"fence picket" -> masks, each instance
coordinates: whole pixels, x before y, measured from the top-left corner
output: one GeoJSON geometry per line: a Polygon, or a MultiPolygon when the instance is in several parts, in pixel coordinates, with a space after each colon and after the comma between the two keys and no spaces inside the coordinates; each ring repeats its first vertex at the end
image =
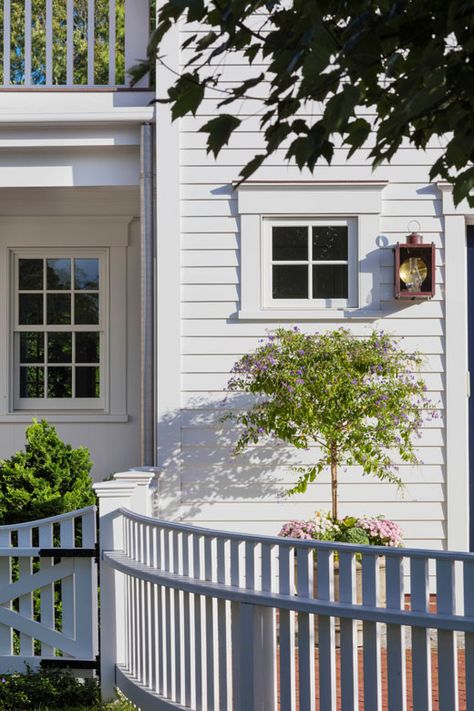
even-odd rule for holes
{"type": "MultiPolygon", "coordinates": [[[[19,596],[19,612],[22,617],[31,620],[33,617],[33,596],[31,592],[19,596]]],[[[32,574],[32,559],[29,557],[20,557],[18,562],[19,578],[20,584],[28,580],[32,574]]],[[[20,655],[30,658],[33,654],[33,640],[31,636],[23,632],[20,632],[20,655]]],[[[32,546],[32,530],[29,528],[20,528],[18,532],[18,546],[28,548],[32,546]]]]}
{"type": "MultiPolygon", "coordinates": [[[[295,659],[295,615],[292,611],[280,609],[280,707],[282,711],[296,711],[295,659]]],[[[294,560],[292,548],[280,547],[279,552],[279,592],[284,595],[292,594],[294,560]]]]}
{"type": "MultiPolygon", "coordinates": [[[[319,658],[319,676],[320,708],[326,711],[336,711],[336,674],[334,618],[328,616],[318,615],[319,658]]],[[[330,601],[334,599],[333,556],[332,550],[317,550],[317,598],[321,601],[330,601]]]]}
{"type": "MultiPolygon", "coordinates": [[[[341,702],[342,711],[357,711],[358,707],[358,639],[357,624],[354,619],[341,619],[340,624],[341,702]]],[[[339,578],[340,598],[341,602],[354,603],[356,599],[356,563],[354,553],[339,553],[339,578]]]]}
{"type": "MultiPolygon", "coordinates": [[[[10,626],[0,623],[0,656],[8,656],[12,654],[12,630],[10,626]]],[[[11,584],[11,558],[7,556],[3,557],[0,557],[0,580],[7,584],[11,584]]],[[[7,549],[11,549],[11,534],[9,530],[1,529],[0,527],[0,548],[7,549]]],[[[11,608],[11,601],[1,603],[1,607],[10,610],[11,608]]]]}
{"type": "MultiPolygon", "coordinates": [[[[314,618],[311,614],[299,612],[298,617],[298,643],[299,665],[298,673],[300,706],[308,711],[315,711],[315,704],[316,700],[315,691],[314,618]]],[[[299,597],[311,598],[313,594],[313,579],[314,559],[312,550],[300,550],[297,554],[297,591],[299,597]]]]}
{"type": "MultiPolygon", "coordinates": [[[[413,711],[432,711],[432,703],[431,688],[432,684],[431,673],[431,655],[429,635],[429,630],[424,628],[412,627],[412,667],[413,689],[413,711]]],[[[429,591],[428,560],[424,557],[410,559],[411,585],[411,607],[413,611],[427,612],[429,608],[429,591]]]]}
{"type": "MultiPolygon", "coordinates": [[[[40,615],[41,623],[50,629],[54,629],[55,625],[54,614],[54,585],[51,583],[40,589],[40,615]]],[[[53,529],[52,524],[46,524],[39,527],[39,544],[41,548],[53,548],[53,529]]],[[[51,568],[53,565],[53,558],[43,556],[40,560],[40,570],[51,568]]],[[[54,648],[44,643],[41,643],[41,655],[46,657],[54,655],[54,648]]]]}
{"type": "MultiPolygon", "coordinates": [[[[387,624],[387,683],[388,711],[406,711],[406,672],[405,649],[405,630],[401,625],[387,624]]],[[[386,581],[387,609],[399,610],[403,609],[404,598],[403,591],[403,559],[397,558],[386,558],[386,581]]]]}
{"type": "MultiPolygon", "coordinates": [[[[229,707],[229,697],[228,678],[229,674],[228,661],[228,643],[229,637],[227,604],[225,600],[217,600],[217,607],[218,652],[217,657],[217,670],[219,682],[219,687],[218,708],[222,711],[226,711],[229,707]]],[[[217,540],[217,582],[223,585],[227,584],[226,575],[226,556],[228,552],[228,547],[224,538],[219,537],[217,540]]]]}
{"type": "MultiPolygon", "coordinates": [[[[456,632],[449,630],[438,630],[438,668],[439,702],[440,711],[457,711],[459,707],[458,700],[457,648],[456,642],[457,638],[456,632]]],[[[436,564],[437,598],[437,611],[441,614],[453,615],[455,611],[454,586],[454,561],[437,560],[436,564]]]]}
{"type": "MultiPolygon", "coordinates": [[[[216,632],[214,622],[214,616],[213,601],[212,597],[207,596],[204,600],[205,621],[206,637],[205,635],[206,659],[206,691],[207,707],[210,711],[214,711],[216,698],[215,691],[216,675],[214,671],[215,659],[215,636],[216,632]]],[[[209,536],[204,536],[204,579],[211,581],[213,578],[213,566],[212,555],[213,539],[209,536]]]]}
{"type": "MultiPolygon", "coordinates": [[[[380,631],[376,622],[363,621],[363,625],[364,695],[364,704],[367,711],[379,711],[381,707],[381,680],[380,657],[380,631]]],[[[362,597],[364,606],[376,607],[378,599],[378,580],[379,576],[378,555],[363,554],[362,559],[362,597]]]]}

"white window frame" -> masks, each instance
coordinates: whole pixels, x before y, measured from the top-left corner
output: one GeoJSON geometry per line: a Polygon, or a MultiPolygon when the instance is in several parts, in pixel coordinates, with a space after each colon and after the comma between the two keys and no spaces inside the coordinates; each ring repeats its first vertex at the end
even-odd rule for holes
{"type": "Polygon", "coordinates": [[[0,217],[0,330],[6,337],[0,340],[0,422],[30,422],[33,416],[44,416],[51,422],[59,423],[127,422],[127,250],[129,242],[129,230],[132,218],[127,216],[50,216],[0,217]],[[107,356],[103,385],[104,400],[101,408],[71,407],[71,399],[67,399],[64,407],[45,408],[23,409],[15,409],[14,386],[14,369],[12,333],[14,328],[13,283],[14,270],[12,266],[15,253],[33,253],[36,249],[43,257],[46,251],[56,252],[62,255],[68,252],[92,253],[100,251],[107,255],[108,272],[105,296],[109,317],[104,333],[107,356]]]}
{"type": "MultiPolygon", "coordinates": [[[[12,277],[11,281],[13,288],[11,294],[12,318],[11,340],[13,373],[11,381],[13,385],[13,407],[15,411],[26,410],[101,410],[105,410],[108,402],[107,382],[108,360],[109,351],[108,342],[109,307],[108,302],[109,264],[108,249],[32,249],[25,248],[11,251],[12,277]],[[95,325],[75,325],[71,324],[53,325],[20,325],[18,311],[19,297],[19,259],[33,259],[37,258],[55,259],[70,258],[99,258],[99,323],[95,325]],[[97,331],[100,335],[100,398],[21,398],[20,391],[19,365],[20,361],[20,332],[79,332],[97,331]]],[[[45,352],[45,365],[47,362],[47,356],[45,352]]]]}
{"type": "Polygon", "coordinates": [[[287,321],[304,320],[341,320],[349,318],[376,319],[382,315],[381,302],[381,290],[380,239],[379,224],[382,201],[382,191],[388,181],[345,181],[335,182],[317,181],[273,182],[256,180],[247,181],[237,186],[238,208],[240,220],[240,306],[238,317],[243,320],[287,321]],[[329,300],[302,301],[298,300],[273,300],[269,294],[268,225],[278,220],[294,224],[298,221],[333,224],[339,220],[351,226],[352,246],[358,251],[354,258],[354,273],[349,297],[346,303],[329,300]]]}
{"type": "Polygon", "coordinates": [[[357,262],[358,258],[357,237],[357,222],[355,218],[341,219],[321,219],[299,218],[292,219],[263,217],[262,262],[262,303],[269,308],[344,308],[357,306],[357,277],[358,273],[357,262]],[[288,265],[299,264],[308,266],[308,282],[312,277],[311,265],[318,263],[322,265],[343,264],[348,266],[348,299],[339,298],[317,299],[308,298],[302,299],[277,299],[272,297],[273,283],[272,268],[274,264],[288,265]],[[272,234],[274,226],[302,226],[310,228],[314,226],[342,226],[347,227],[348,241],[348,260],[327,260],[316,262],[312,260],[311,239],[309,239],[309,250],[308,259],[299,261],[295,260],[278,261],[272,258],[272,234]]]}

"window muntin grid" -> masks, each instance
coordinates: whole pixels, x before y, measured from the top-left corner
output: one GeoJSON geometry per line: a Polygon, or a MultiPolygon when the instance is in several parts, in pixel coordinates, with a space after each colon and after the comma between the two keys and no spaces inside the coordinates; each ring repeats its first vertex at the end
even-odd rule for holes
{"type": "Polygon", "coordinates": [[[22,254],[15,259],[15,329],[14,338],[15,404],[21,408],[102,408],[104,401],[104,356],[105,338],[103,322],[104,258],[98,254],[53,255],[44,257],[22,254]]]}
{"type": "Polygon", "coordinates": [[[319,220],[284,220],[276,218],[267,218],[263,221],[266,227],[263,254],[264,265],[262,286],[263,304],[272,307],[327,307],[332,308],[357,306],[357,245],[356,224],[354,219],[319,220]]]}

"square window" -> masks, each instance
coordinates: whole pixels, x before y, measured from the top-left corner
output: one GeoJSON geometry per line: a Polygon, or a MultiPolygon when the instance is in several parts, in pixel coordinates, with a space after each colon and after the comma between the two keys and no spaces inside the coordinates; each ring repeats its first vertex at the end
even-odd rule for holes
{"type": "Polygon", "coordinates": [[[345,307],[355,302],[357,270],[355,236],[350,237],[350,221],[336,220],[332,222],[320,220],[302,220],[292,223],[286,220],[269,221],[264,237],[263,261],[265,277],[264,284],[264,305],[271,307],[336,308],[345,307]]]}

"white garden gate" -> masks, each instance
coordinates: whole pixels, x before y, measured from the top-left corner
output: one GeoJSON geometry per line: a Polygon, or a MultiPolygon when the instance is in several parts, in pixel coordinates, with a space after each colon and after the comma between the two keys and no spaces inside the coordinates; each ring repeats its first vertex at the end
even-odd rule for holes
{"type": "Polygon", "coordinates": [[[40,520],[0,527],[0,674],[16,671],[24,672],[27,665],[34,669],[51,665],[84,670],[97,668],[98,663],[96,527],[96,507],[92,506],[65,514],[40,520]]]}

